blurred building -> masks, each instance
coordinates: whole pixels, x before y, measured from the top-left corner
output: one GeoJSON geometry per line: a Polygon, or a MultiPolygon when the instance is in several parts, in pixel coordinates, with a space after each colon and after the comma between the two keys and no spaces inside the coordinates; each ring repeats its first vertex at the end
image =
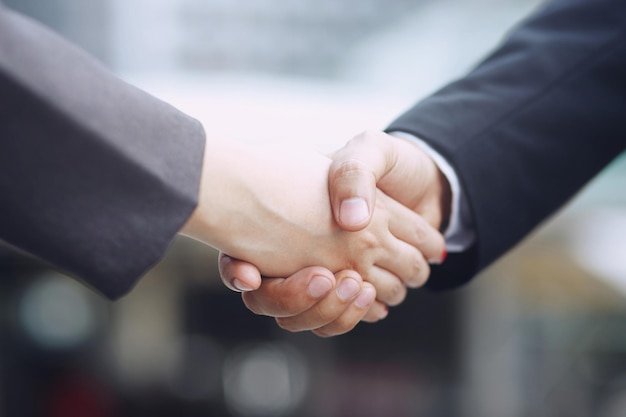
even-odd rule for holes
{"type": "Polygon", "coordinates": [[[118,0],[113,2],[116,21],[114,35],[116,49],[115,66],[123,70],[151,70],[155,68],[199,71],[262,72],[322,77],[332,75],[345,52],[380,28],[391,24],[400,16],[420,4],[423,0],[387,0],[382,8],[380,0],[303,0],[297,1],[249,0],[235,2],[222,0],[207,1],[197,0],[150,0],[130,2],[118,0]]]}
{"type": "Polygon", "coordinates": [[[113,53],[114,46],[111,41],[111,23],[113,19],[111,4],[110,0],[95,0],[87,2],[76,0],[3,0],[4,5],[23,13],[45,24],[105,62],[110,63],[113,53]]]}

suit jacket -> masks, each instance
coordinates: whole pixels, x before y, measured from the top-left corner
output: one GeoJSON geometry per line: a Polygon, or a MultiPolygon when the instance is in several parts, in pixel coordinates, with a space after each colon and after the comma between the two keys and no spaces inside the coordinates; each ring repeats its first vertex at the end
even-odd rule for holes
{"type": "Polygon", "coordinates": [[[195,208],[204,143],[204,132],[200,123],[162,102],[122,82],[92,59],[43,27],[6,9],[0,3],[0,239],[59,267],[90,284],[111,298],[118,297],[130,289],[138,278],[161,258],[172,239],[195,208]]]}
{"type": "Polygon", "coordinates": [[[477,236],[477,244],[464,254],[450,256],[443,266],[434,268],[428,285],[432,288],[447,288],[462,284],[513,246],[543,220],[561,206],[626,147],[626,3],[622,0],[555,0],[548,3],[515,29],[494,52],[467,76],[447,86],[416,105],[392,124],[388,130],[409,132],[427,141],[455,167],[470,204],[477,236]]]}

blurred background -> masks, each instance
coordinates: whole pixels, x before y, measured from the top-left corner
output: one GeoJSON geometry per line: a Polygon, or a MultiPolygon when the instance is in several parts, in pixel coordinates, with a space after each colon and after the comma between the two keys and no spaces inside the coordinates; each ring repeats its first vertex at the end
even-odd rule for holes
{"type": "MultiPolygon", "coordinates": [[[[351,334],[331,339],[281,331],[270,318],[257,317],[244,308],[238,295],[225,290],[218,279],[215,251],[179,239],[164,261],[123,300],[111,304],[84,286],[8,249],[0,252],[0,417],[148,416],[325,417],[355,416],[504,417],[616,417],[626,415],[626,164],[623,157],[606,170],[566,209],[468,286],[446,294],[413,291],[402,306],[391,309],[388,319],[377,325],[360,324],[351,334]]],[[[381,129],[415,101],[471,68],[513,26],[541,2],[532,0],[172,0],[4,0],[7,5],[45,23],[96,56],[119,75],[202,120],[210,134],[230,136],[255,143],[296,144],[330,152],[364,129],[381,129]]]]}

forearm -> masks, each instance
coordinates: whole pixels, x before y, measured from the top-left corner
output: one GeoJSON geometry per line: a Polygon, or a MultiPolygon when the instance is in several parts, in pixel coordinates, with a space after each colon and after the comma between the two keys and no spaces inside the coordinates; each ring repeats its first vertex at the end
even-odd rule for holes
{"type": "Polygon", "coordinates": [[[620,1],[579,0],[575,1],[553,1],[511,34],[499,49],[466,77],[450,85],[418,104],[394,123],[390,129],[410,132],[425,140],[448,159],[458,173],[472,209],[478,239],[474,259],[464,259],[464,266],[453,273],[433,274],[432,285],[443,287],[457,285],[467,280],[514,245],[533,228],[562,205],[591,178],[624,149],[626,133],[620,109],[626,107],[623,93],[626,89],[623,73],[626,69],[626,5],[620,1]]]}

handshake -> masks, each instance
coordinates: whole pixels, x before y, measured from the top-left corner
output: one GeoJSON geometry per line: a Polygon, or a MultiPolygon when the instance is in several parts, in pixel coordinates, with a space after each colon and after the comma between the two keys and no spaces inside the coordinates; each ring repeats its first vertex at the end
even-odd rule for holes
{"type": "Polygon", "coordinates": [[[361,134],[329,158],[300,149],[256,149],[207,136],[199,122],[114,77],[89,57],[39,25],[0,5],[0,138],[0,240],[79,277],[112,298],[121,296],[162,256],[175,233],[180,232],[221,250],[220,271],[226,286],[244,292],[243,300],[253,312],[276,317],[280,326],[293,331],[310,330],[324,337],[348,331],[361,320],[376,321],[386,316],[387,308],[403,301],[407,287],[423,286],[430,274],[429,264],[442,263],[446,253],[440,230],[447,229],[447,245],[459,253],[436,273],[432,288],[459,286],[515,245],[544,219],[551,215],[626,148],[623,114],[626,104],[624,91],[626,2],[554,1],[523,22],[473,71],[416,104],[390,126],[393,131],[419,131],[446,154],[454,169],[429,150],[425,153],[417,142],[377,132],[361,134]]]}
{"type": "Polygon", "coordinates": [[[408,288],[424,286],[430,274],[429,264],[442,263],[447,255],[444,239],[439,231],[448,221],[451,202],[451,191],[447,180],[430,157],[416,143],[380,132],[366,132],[355,137],[329,159],[317,153],[304,151],[301,147],[288,150],[249,147],[227,141],[206,140],[198,207],[180,232],[221,250],[219,265],[222,279],[229,288],[242,292],[245,305],[255,313],[274,317],[282,328],[292,331],[310,330],[320,336],[332,336],[350,331],[359,321],[375,322],[387,316],[387,308],[403,302],[408,288]]]}

